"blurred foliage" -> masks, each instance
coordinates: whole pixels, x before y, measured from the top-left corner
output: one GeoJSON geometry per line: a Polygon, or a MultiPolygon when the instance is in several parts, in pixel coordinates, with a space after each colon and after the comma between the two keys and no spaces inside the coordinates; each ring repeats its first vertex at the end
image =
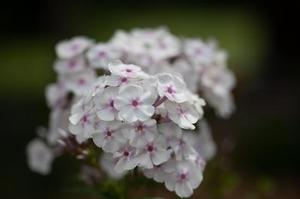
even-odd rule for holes
{"type": "Polygon", "coordinates": [[[219,42],[220,47],[228,51],[229,57],[229,64],[236,74],[240,76],[253,76],[259,69],[260,64],[265,53],[267,40],[267,31],[261,19],[251,11],[235,9],[214,8],[196,9],[186,8],[180,9],[176,8],[168,10],[163,9],[149,10],[145,9],[137,10],[127,10],[117,9],[96,11],[96,8],[88,7],[89,12],[84,15],[78,13],[80,9],[70,9],[69,14],[72,18],[67,26],[72,26],[72,33],[62,34],[55,38],[55,34],[48,34],[31,37],[21,37],[14,40],[3,40],[0,49],[0,57],[1,63],[0,72],[1,76],[0,81],[0,91],[7,94],[40,94],[48,83],[55,81],[55,76],[52,68],[52,64],[55,60],[54,47],[57,41],[76,35],[85,35],[95,39],[99,42],[106,42],[113,34],[118,29],[122,29],[129,30],[136,27],[152,27],[165,26],[169,28],[171,32],[179,36],[186,37],[198,37],[206,39],[213,38],[219,42]]]}

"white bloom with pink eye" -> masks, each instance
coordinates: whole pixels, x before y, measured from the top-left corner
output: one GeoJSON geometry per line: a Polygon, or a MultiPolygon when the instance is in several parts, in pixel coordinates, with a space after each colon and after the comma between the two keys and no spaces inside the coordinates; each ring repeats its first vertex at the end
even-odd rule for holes
{"type": "Polygon", "coordinates": [[[114,163],[115,163],[114,168],[114,170],[118,173],[122,173],[135,168],[138,164],[136,157],[137,153],[136,148],[133,147],[128,144],[126,144],[122,146],[117,152],[113,153],[114,163]]]}
{"type": "Polygon", "coordinates": [[[116,119],[118,115],[118,112],[114,105],[115,101],[115,99],[118,93],[118,89],[113,87],[106,87],[108,88],[104,88],[103,91],[98,93],[95,97],[95,103],[97,111],[96,112],[98,118],[104,121],[112,121],[116,119]]]}
{"type": "Polygon", "coordinates": [[[201,80],[201,85],[203,90],[203,94],[205,98],[206,98],[209,105],[216,109],[217,115],[218,115],[224,118],[228,117],[235,109],[234,101],[232,96],[231,91],[235,85],[235,78],[230,70],[226,68],[212,68],[210,69],[205,71],[201,80]]]}
{"type": "Polygon", "coordinates": [[[111,73],[113,75],[130,78],[137,78],[142,76],[146,74],[141,70],[141,68],[135,65],[131,64],[124,64],[119,62],[117,63],[112,63],[108,65],[109,70],[111,73]]]}
{"type": "Polygon", "coordinates": [[[90,136],[94,133],[95,129],[94,128],[96,115],[94,109],[94,104],[90,102],[85,102],[84,99],[81,99],[72,107],[71,112],[69,119],[69,129],[71,133],[75,135],[80,134],[85,138],[90,138],[90,136]]]}
{"type": "Polygon", "coordinates": [[[195,129],[194,123],[195,124],[200,118],[200,113],[195,110],[195,106],[192,106],[194,105],[187,102],[186,102],[179,104],[172,102],[168,102],[168,101],[164,103],[164,104],[168,112],[168,115],[170,119],[184,129],[195,129]]]}
{"type": "Polygon", "coordinates": [[[67,90],[63,82],[57,82],[59,83],[54,83],[47,86],[46,91],[46,99],[49,107],[50,107],[53,109],[61,108],[66,105],[67,99],[67,90]]]}
{"type": "Polygon", "coordinates": [[[54,66],[54,70],[59,74],[67,74],[77,72],[82,70],[86,68],[86,64],[83,56],[79,56],[68,59],[60,59],[55,62],[54,66]]]}
{"type": "Polygon", "coordinates": [[[117,30],[112,37],[109,42],[114,48],[118,48],[119,49],[123,52],[129,53],[127,52],[131,51],[135,49],[135,46],[132,40],[126,32],[121,30],[117,30]]]}
{"type": "Polygon", "coordinates": [[[114,121],[108,122],[101,121],[95,124],[95,131],[92,135],[93,142],[99,147],[103,149],[106,152],[112,153],[117,151],[120,147],[125,141],[121,133],[122,123],[118,121],[114,121]]]}
{"type": "Polygon", "coordinates": [[[187,97],[186,90],[187,90],[186,86],[184,82],[180,77],[176,75],[172,75],[168,73],[161,73],[157,75],[158,92],[161,97],[165,96],[169,99],[168,100],[175,102],[180,103],[187,101],[187,97]]]}
{"type": "Polygon", "coordinates": [[[72,39],[59,42],[56,46],[56,53],[59,58],[64,59],[69,59],[81,54],[88,48],[92,46],[93,42],[92,40],[85,37],[79,36],[72,38],[72,39]]]}
{"type": "Polygon", "coordinates": [[[157,135],[154,141],[146,143],[145,145],[138,149],[138,155],[137,159],[140,166],[147,169],[150,169],[165,162],[170,159],[171,153],[167,148],[166,141],[164,137],[159,135],[157,135]]]}
{"type": "Polygon", "coordinates": [[[199,186],[203,178],[202,173],[202,172],[193,162],[189,161],[172,161],[167,163],[166,166],[166,172],[170,174],[168,176],[165,181],[165,185],[167,189],[171,191],[175,191],[178,196],[184,198],[190,197],[193,193],[193,190],[199,186]]]}
{"type": "Polygon", "coordinates": [[[197,39],[186,39],[185,41],[184,39],[183,50],[183,51],[186,57],[194,64],[198,67],[201,67],[206,66],[212,63],[213,58],[215,51],[215,45],[213,42],[209,42],[205,43],[204,41],[197,39]]]}
{"type": "Polygon", "coordinates": [[[135,28],[137,29],[132,30],[130,36],[130,37],[136,44],[136,54],[143,53],[148,56],[152,58],[155,62],[172,57],[173,57],[179,54],[180,49],[179,44],[179,40],[171,34],[168,30],[164,28],[152,29],[141,29],[135,28]]]}
{"type": "Polygon", "coordinates": [[[125,138],[126,137],[129,141],[129,142],[132,146],[139,147],[146,145],[148,142],[152,142],[153,141],[155,136],[157,136],[157,130],[156,121],[152,119],[145,121],[137,121],[131,124],[126,126],[122,131],[125,138]]]}
{"type": "Polygon", "coordinates": [[[52,151],[41,139],[37,138],[28,143],[26,151],[27,153],[27,159],[29,167],[31,170],[41,174],[45,175],[49,174],[51,170],[52,162],[55,156],[52,151]]]}
{"type": "Polygon", "coordinates": [[[206,88],[210,88],[206,90],[208,90],[216,94],[217,95],[224,95],[231,91],[235,84],[235,80],[234,76],[231,71],[226,68],[211,68],[207,70],[206,70],[201,79],[201,84],[206,88]]]}
{"type": "Polygon", "coordinates": [[[96,74],[94,70],[89,69],[85,69],[85,70],[77,72],[73,74],[68,74],[60,76],[61,81],[64,81],[67,89],[75,94],[79,96],[88,94],[88,90],[89,91],[91,86],[94,82],[96,78],[96,74]]]}
{"type": "Polygon", "coordinates": [[[152,105],[155,101],[156,100],[156,96],[152,93],[149,91],[145,91],[141,86],[135,85],[128,85],[120,89],[119,94],[116,98],[114,102],[114,105],[119,112],[118,117],[119,115],[119,118],[127,122],[131,123],[139,120],[142,121],[148,120],[154,113],[155,109],[152,105]]]}
{"type": "Polygon", "coordinates": [[[108,65],[111,61],[116,60],[121,58],[121,52],[112,46],[113,45],[102,43],[98,43],[89,49],[87,53],[87,58],[90,64],[93,68],[102,68],[107,70],[108,69],[108,65]]]}

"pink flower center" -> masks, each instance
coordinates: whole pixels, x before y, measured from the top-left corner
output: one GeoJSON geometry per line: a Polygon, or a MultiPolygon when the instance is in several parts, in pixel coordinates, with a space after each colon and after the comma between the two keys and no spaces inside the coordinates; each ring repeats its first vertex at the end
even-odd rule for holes
{"type": "Polygon", "coordinates": [[[114,101],[112,99],[109,104],[110,107],[114,108],[114,101]]]}
{"type": "Polygon", "coordinates": [[[179,179],[182,180],[186,180],[187,178],[187,174],[186,173],[182,173],[179,175],[179,179]]]}
{"type": "Polygon", "coordinates": [[[147,150],[148,152],[152,152],[154,149],[155,148],[151,145],[148,145],[147,150]]]}
{"type": "Polygon", "coordinates": [[[196,50],[195,48],[195,54],[197,55],[201,55],[203,52],[201,48],[197,48],[196,50]]]}
{"type": "Polygon", "coordinates": [[[84,79],[80,78],[78,81],[79,85],[84,85],[86,82],[84,79]]]}
{"type": "Polygon", "coordinates": [[[112,134],[112,133],[109,129],[106,133],[106,136],[110,137],[112,134]]]}
{"type": "Polygon", "coordinates": [[[126,149],[123,153],[124,156],[127,157],[129,156],[129,153],[126,149]]]}
{"type": "Polygon", "coordinates": [[[74,44],[71,46],[71,50],[74,51],[78,50],[79,46],[78,44],[74,44]]]}
{"type": "Polygon", "coordinates": [[[143,132],[144,130],[144,125],[143,124],[139,124],[136,128],[137,132],[143,132]]]}
{"type": "Polygon", "coordinates": [[[126,72],[131,73],[132,71],[132,69],[126,69],[126,72]]]}
{"type": "Polygon", "coordinates": [[[171,94],[175,93],[175,90],[171,87],[173,86],[168,86],[166,90],[167,92],[167,93],[171,94]]]}
{"type": "Polygon", "coordinates": [[[87,115],[84,115],[82,118],[82,122],[85,123],[89,120],[88,119],[87,115]]]}
{"type": "Polygon", "coordinates": [[[106,57],[106,53],[102,51],[98,53],[98,58],[102,58],[106,57]]]}
{"type": "Polygon", "coordinates": [[[137,107],[139,104],[138,100],[132,100],[132,105],[133,107],[137,107]]]}
{"type": "Polygon", "coordinates": [[[74,68],[76,65],[77,64],[75,60],[70,60],[68,64],[69,69],[70,68],[74,68]]]}
{"type": "Polygon", "coordinates": [[[121,79],[121,83],[124,83],[128,81],[129,80],[125,77],[122,77],[121,79]]]}

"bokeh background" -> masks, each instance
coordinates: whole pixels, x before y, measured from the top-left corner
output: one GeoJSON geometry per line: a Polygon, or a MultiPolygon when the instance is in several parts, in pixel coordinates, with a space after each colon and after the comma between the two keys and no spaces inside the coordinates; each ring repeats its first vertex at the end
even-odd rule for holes
{"type": "MultiPolygon", "coordinates": [[[[71,191],[77,185],[75,173],[78,169],[72,160],[61,158],[55,162],[52,174],[46,177],[33,173],[27,168],[25,150],[27,142],[35,136],[36,126],[47,125],[48,111],[44,97],[44,87],[55,80],[52,64],[55,58],[54,46],[59,40],[77,35],[86,35],[99,41],[107,41],[116,29],[130,30],[135,27],[155,27],[163,25],[168,27],[173,34],[190,37],[217,38],[221,47],[228,50],[230,68],[237,74],[238,84],[234,91],[237,107],[236,113],[228,120],[217,119],[212,113],[208,113],[209,121],[212,127],[214,137],[219,147],[217,157],[208,164],[202,184],[192,198],[218,199],[226,198],[235,199],[283,198],[293,199],[300,198],[300,128],[299,49],[299,22],[297,4],[286,0],[279,3],[272,1],[238,1],[230,0],[196,1],[122,0],[101,1],[93,0],[76,1],[48,0],[41,1],[35,0],[19,1],[11,0],[7,2],[1,2],[0,15],[0,122],[1,126],[0,163],[0,198],[20,198],[25,199],[46,198],[94,198],[86,193],[75,193],[71,191]]],[[[168,194],[162,187],[150,185],[143,188],[135,187],[133,195],[146,194],[175,198],[173,194],[168,194]]]]}

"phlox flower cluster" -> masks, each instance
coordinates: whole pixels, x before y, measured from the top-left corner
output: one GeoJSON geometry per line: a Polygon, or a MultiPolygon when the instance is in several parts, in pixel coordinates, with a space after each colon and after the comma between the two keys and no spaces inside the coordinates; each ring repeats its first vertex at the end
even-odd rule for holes
{"type": "Polygon", "coordinates": [[[138,168],[145,172],[147,177],[150,177],[159,182],[163,182],[169,190],[174,191],[181,197],[189,197],[202,180],[202,172],[205,161],[193,146],[191,142],[186,134],[193,135],[192,131],[196,129],[195,124],[203,117],[203,112],[202,108],[205,104],[203,99],[196,97],[187,89],[185,84],[181,77],[167,73],[162,73],[152,76],[145,73],[137,66],[118,63],[108,65],[111,75],[99,77],[88,93],[79,99],[72,107],[69,119],[70,122],[69,129],[72,134],[79,137],[82,142],[90,138],[95,145],[100,148],[112,158],[113,165],[113,169],[117,174],[122,174],[135,168],[138,168]],[[126,79],[126,81],[118,81],[122,79],[126,79]],[[158,181],[156,175],[160,176],[158,181]]]}
{"type": "MultiPolygon", "coordinates": [[[[57,74],[57,81],[47,86],[46,91],[47,104],[51,110],[49,120],[48,129],[39,128],[37,137],[28,144],[27,150],[29,167],[36,172],[43,174],[50,174],[52,161],[58,156],[65,154],[70,154],[80,159],[84,159],[88,156],[91,146],[102,154],[98,157],[100,167],[109,177],[117,179],[134,169],[157,182],[164,183],[167,189],[174,192],[181,197],[189,197],[202,181],[202,176],[206,162],[214,156],[216,148],[212,138],[209,126],[203,116],[204,112],[203,107],[206,103],[214,108],[217,114],[222,117],[228,117],[234,109],[234,104],[231,92],[235,84],[235,77],[226,65],[227,56],[225,52],[219,49],[214,41],[205,42],[199,39],[179,38],[173,35],[165,28],[155,29],[134,29],[129,32],[117,31],[107,43],[98,43],[86,37],[77,37],[60,42],[56,46],[57,59],[54,64],[54,69],[57,74]]],[[[85,174],[90,173],[95,177],[95,169],[90,170],[84,167],[85,174]]]]}

